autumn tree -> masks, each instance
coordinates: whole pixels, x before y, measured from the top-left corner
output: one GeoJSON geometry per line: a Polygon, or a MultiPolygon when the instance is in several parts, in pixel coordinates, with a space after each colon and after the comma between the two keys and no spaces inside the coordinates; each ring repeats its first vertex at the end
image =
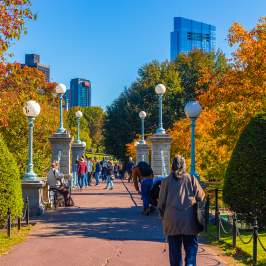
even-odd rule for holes
{"type": "Polygon", "coordinates": [[[58,99],[53,97],[53,89],[55,84],[45,82],[45,78],[43,73],[34,68],[27,67],[23,67],[19,64],[6,64],[5,69],[6,75],[0,75],[0,108],[1,112],[0,121],[0,131],[7,146],[16,159],[21,175],[24,173],[27,159],[28,139],[28,132],[27,119],[23,113],[22,108],[26,101],[34,99],[40,104],[41,108],[40,115],[36,118],[34,130],[34,161],[37,174],[45,174],[46,170],[50,163],[50,145],[48,139],[49,136],[56,131],[56,127],[59,125],[58,106],[58,99]]]}
{"type": "MultiPolygon", "coordinates": [[[[230,29],[228,37],[229,45],[237,47],[230,61],[230,67],[218,75],[207,69],[201,69],[202,76],[198,81],[199,88],[208,82],[208,90],[197,97],[204,109],[200,117],[197,121],[196,137],[198,169],[204,178],[208,180],[223,180],[227,166],[233,150],[241,133],[249,121],[259,111],[266,109],[266,21],[263,17],[259,21],[255,28],[250,31],[245,30],[241,25],[234,23],[230,29]]],[[[184,126],[182,121],[178,121],[173,128],[171,133],[174,137],[173,154],[178,152],[186,147],[184,152],[189,156],[189,152],[190,138],[188,138],[188,127],[184,126]],[[182,148],[179,143],[183,143],[182,148]]]]}
{"type": "Polygon", "coordinates": [[[4,60],[4,55],[12,43],[12,41],[16,39],[16,40],[20,38],[22,32],[26,33],[26,29],[25,24],[27,20],[31,20],[35,18],[31,10],[31,0],[0,0],[0,61],[4,60]]]}

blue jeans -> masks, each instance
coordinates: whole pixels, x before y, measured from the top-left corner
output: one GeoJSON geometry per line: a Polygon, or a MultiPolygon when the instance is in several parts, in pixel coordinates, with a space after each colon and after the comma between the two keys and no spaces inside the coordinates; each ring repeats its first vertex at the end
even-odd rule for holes
{"type": "Polygon", "coordinates": [[[197,235],[175,235],[173,236],[168,236],[169,252],[169,254],[170,266],[181,266],[183,265],[182,260],[182,242],[184,247],[185,253],[185,266],[196,266],[196,258],[198,247],[197,235]]]}
{"type": "Polygon", "coordinates": [[[95,177],[96,185],[100,184],[99,183],[100,172],[95,172],[94,177],[95,177]]]}
{"type": "Polygon", "coordinates": [[[144,178],[141,182],[141,195],[142,197],[144,210],[146,210],[149,206],[150,198],[149,194],[153,184],[153,179],[151,178],[144,178]]]}
{"type": "Polygon", "coordinates": [[[84,173],[83,184],[84,186],[88,186],[88,173],[86,173],[85,175],[84,173]]]}
{"type": "Polygon", "coordinates": [[[85,174],[80,174],[82,175],[78,176],[78,183],[80,188],[83,188],[84,178],[85,178],[85,174]]]}
{"type": "Polygon", "coordinates": [[[107,184],[106,187],[108,188],[110,188],[108,187],[113,188],[113,182],[111,176],[112,175],[107,175],[107,179],[106,180],[107,184]]]}

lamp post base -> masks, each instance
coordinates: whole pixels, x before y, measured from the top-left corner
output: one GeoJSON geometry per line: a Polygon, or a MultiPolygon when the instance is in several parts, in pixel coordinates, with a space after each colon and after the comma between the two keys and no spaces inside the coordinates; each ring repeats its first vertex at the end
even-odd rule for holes
{"type": "Polygon", "coordinates": [[[65,132],[65,129],[63,128],[58,128],[56,132],[57,133],[61,134],[65,132]]]}
{"type": "Polygon", "coordinates": [[[170,174],[170,152],[172,140],[171,136],[167,134],[161,134],[163,133],[157,134],[157,133],[149,137],[149,141],[151,142],[151,166],[153,170],[154,174],[154,176],[165,176],[169,174],[170,174]]]}
{"type": "Polygon", "coordinates": [[[139,143],[138,145],[137,143],[136,150],[136,162],[137,164],[142,161],[144,161],[148,163],[149,163],[149,146],[147,144],[143,143],[139,143]]]}
{"type": "Polygon", "coordinates": [[[44,213],[43,196],[43,189],[45,185],[45,182],[40,180],[23,180],[22,183],[22,191],[24,202],[28,196],[29,202],[29,208],[30,216],[36,216],[41,215],[44,213]]]}
{"type": "Polygon", "coordinates": [[[156,134],[166,134],[166,133],[165,129],[161,128],[157,128],[159,129],[156,129],[156,134]]]}
{"type": "Polygon", "coordinates": [[[23,180],[28,181],[36,181],[37,179],[37,174],[33,172],[29,172],[25,173],[25,175],[23,176],[23,180]]]}

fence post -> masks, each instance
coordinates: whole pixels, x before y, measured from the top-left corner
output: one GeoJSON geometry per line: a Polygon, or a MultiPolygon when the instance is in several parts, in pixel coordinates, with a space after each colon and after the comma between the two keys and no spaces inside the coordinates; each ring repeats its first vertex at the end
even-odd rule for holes
{"type": "Polygon", "coordinates": [[[18,230],[22,229],[21,228],[21,218],[19,217],[17,218],[17,222],[18,230]]]}
{"type": "Polygon", "coordinates": [[[257,246],[258,230],[257,217],[254,218],[253,233],[253,265],[256,265],[257,263],[257,246]]]}
{"type": "Polygon", "coordinates": [[[234,213],[233,218],[233,228],[232,233],[233,231],[233,240],[232,242],[233,248],[236,248],[236,244],[237,232],[237,227],[236,229],[237,223],[237,218],[236,213],[234,213]]]}
{"type": "Polygon", "coordinates": [[[27,195],[26,200],[26,224],[29,225],[29,199],[27,195]]]}
{"type": "Polygon", "coordinates": [[[7,220],[7,234],[10,239],[11,235],[11,210],[12,209],[8,208],[7,217],[8,215],[7,220]]]}
{"type": "Polygon", "coordinates": [[[217,215],[218,217],[217,220],[218,218],[217,222],[216,227],[217,225],[217,240],[220,241],[221,235],[221,226],[220,217],[220,213],[218,210],[217,215]]]}
{"type": "Polygon", "coordinates": [[[218,222],[218,217],[219,213],[218,215],[219,210],[218,201],[218,188],[216,188],[215,191],[215,224],[217,225],[219,221],[218,222]]]}
{"type": "Polygon", "coordinates": [[[210,199],[208,194],[207,196],[205,208],[205,232],[209,231],[208,230],[209,218],[209,211],[210,199]]]}

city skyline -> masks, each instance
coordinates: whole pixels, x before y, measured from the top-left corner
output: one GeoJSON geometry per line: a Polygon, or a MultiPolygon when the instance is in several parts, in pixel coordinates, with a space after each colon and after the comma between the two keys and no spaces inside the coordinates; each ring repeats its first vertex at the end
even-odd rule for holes
{"type": "Polygon", "coordinates": [[[103,107],[110,104],[123,91],[125,86],[129,87],[136,79],[138,69],[145,64],[155,60],[163,61],[169,60],[170,48],[170,34],[172,30],[174,17],[180,16],[199,21],[203,21],[216,26],[217,30],[216,48],[221,48],[229,57],[232,50],[228,45],[226,39],[228,29],[233,22],[238,22],[248,29],[253,28],[266,7],[266,2],[259,0],[251,6],[247,0],[230,2],[230,7],[227,1],[223,1],[214,6],[211,0],[201,2],[190,0],[185,3],[172,0],[167,1],[153,0],[144,1],[137,0],[133,2],[119,0],[110,2],[96,1],[69,0],[66,4],[62,5],[63,1],[53,1],[49,0],[45,2],[33,0],[33,9],[38,15],[37,21],[28,23],[28,33],[9,50],[15,54],[9,61],[23,62],[25,54],[30,53],[41,54],[42,63],[51,67],[51,81],[64,82],[69,89],[69,81],[74,77],[89,77],[93,84],[92,105],[99,105],[103,107]]]}

